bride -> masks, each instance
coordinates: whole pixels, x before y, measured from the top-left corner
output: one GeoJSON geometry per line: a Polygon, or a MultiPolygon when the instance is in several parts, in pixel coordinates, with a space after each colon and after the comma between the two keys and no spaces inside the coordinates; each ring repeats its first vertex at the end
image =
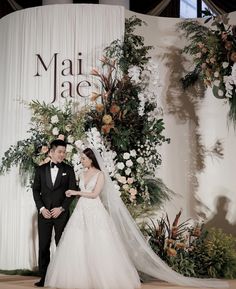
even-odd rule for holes
{"type": "Polygon", "coordinates": [[[185,277],[175,272],[158,257],[147,243],[119,196],[119,193],[113,184],[100,155],[95,149],[88,148],[83,151],[81,158],[81,162],[86,171],[81,174],[79,186],[81,191],[68,190],[66,193],[67,197],[74,195],[80,196],[77,204],[72,215],[69,220],[60,241],[55,254],[48,267],[44,286],[62,288],[97,289],[132,289],[141,287],[137,270],[155,278],[179,285],[189,286],[222,288],[228,286],[227,282],[216,280],[191,278],[185,277]]]}

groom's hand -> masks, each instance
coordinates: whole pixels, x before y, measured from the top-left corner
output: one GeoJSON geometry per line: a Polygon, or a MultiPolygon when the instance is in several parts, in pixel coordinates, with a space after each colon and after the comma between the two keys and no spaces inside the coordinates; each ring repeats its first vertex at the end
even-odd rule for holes
{"type": "Polygon", "coordinates": [[[62,208],[61,207],[57,207],[52,209],[51,209],[50,213],[51,213],[52,218],[57,218],[62,212],[62,208]]]}
{"type": "Polygon", "coordinates": [[[52,216],[49,210],[45,208],[41,211],[41,215],[42,214],[44,218],[49,219],[52,217],[52,216]]]}

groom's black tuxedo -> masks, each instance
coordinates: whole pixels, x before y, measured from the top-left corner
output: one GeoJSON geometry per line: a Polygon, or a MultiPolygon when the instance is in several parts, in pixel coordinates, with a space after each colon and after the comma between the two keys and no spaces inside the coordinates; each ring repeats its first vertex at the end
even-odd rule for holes
{"type": "Polygon", "coordinates": [[[33,195],[36,206],[38,210],[38,222],[39,244],[39,270],[43,279],[45,276],[46,272],[50,259],[50,246],[53,226],[55,231],[55,241],[57,245],[59,241],[61,236],[69,217],[69,206],[73,198],[69,197],[66,197],[65,192],[67,189],[76,190],[76,183],[74,171],[72,167],[64,163],[60,164],[54,186],[51,178],[50,163],[48,163],[43,165],[36,168],[34,181],[33,184],[33,195]],[[48,219],[44,218],[40,211],[41,207],[44,207],[49,210],[59,207],[63,207],[63,211],[58,218],[54,218],[48,219]]]}

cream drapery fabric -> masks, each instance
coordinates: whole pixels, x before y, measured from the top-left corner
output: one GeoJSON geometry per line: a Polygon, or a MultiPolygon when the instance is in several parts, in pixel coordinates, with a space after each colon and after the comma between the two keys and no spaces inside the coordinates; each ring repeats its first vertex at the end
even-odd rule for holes
{"type": "MultiPolygon", "coordinates": [[[[39,77],[34,76],[37,72],[37,59],[36,54],[40,54],[44,62],[48,66],[54,54],[57,53],[57,73],[56,86],[57,98],[54,105],[62,106],[64,100],[60,95],[63,89],[62,85],[63,81],[70,81],[73,85],[73,100],[77,101],[81,100],[76,91],[76,84],[80,81],[90,79],[89,74],[92,68],[98,65],[104,49],[114,40],[123,37],[124,29],[124,8],[118,6],[96,5],[67,5],[55,5],[32,8],[15,12],[5,17],[0,20],[0,89],[0,133],[1,137],[0,148],[0,157],[13,144],[27,137],[26,131],[29,127],[30,113],[26,105],[32,100],[44,101],[50,104],[54,91],[54,71],[53,62],[46,72],[40,63],[39,73],[43,76],[39,77]],[[73,64],[73,71],[75,75],[66,77],[61,74],[63,68],[62,61],[69,58],[73,64]],[[81,59],[81,75],[77,75],[79,63],[78,59],[81,59]]],[[[22,187],[20,183],[20,179],[17,168],[13,168],[9,173],[0,177],[0,269],[13,269],[20,268],[33,269],[37,263],[37,229],[36,225],[37,215],[30,188],[22,187]]],[[[89,94],[88,88],[85,95],[89,94]]]]}

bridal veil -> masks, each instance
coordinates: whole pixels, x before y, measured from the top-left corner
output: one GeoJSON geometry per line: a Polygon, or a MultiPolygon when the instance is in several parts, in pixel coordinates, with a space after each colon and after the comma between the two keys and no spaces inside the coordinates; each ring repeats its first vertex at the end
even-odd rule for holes
{"type": "Polygon", "coordinates": [[[98,151],[92,147],[90,147],[94,153],[99,165],[105,176],[105,184],[102,192],[101,193],[101,198],[104,205],[112,218],[114,223],[123,243],[126,248],[129,255],[137,270],[154,278],[174,284],[185,286],[202,287],[225,288],[229,286],[227,282],[218,280],[194,278],[186,277],[174,271],[163,261],[155,253],[145,239],[129,212],[122,200],[119,192],[115,187],[109,174],[102,158],[98,151]]]}

